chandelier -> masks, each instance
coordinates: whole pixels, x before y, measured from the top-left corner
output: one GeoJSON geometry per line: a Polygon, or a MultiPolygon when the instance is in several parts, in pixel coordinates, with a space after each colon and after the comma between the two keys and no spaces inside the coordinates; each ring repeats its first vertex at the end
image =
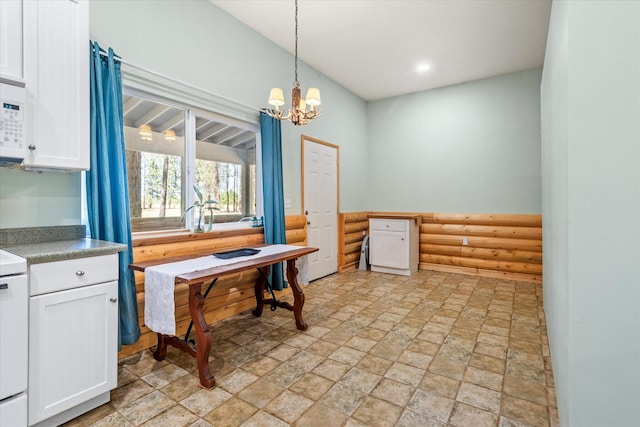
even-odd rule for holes
{"type": "Polygon", "coordinates": [[[271,88],[268,103],[275,109],[264,111],[273,118],[280,120],[288,120],[295,125],[304,125],[321,115],[322,111],[315,108],[321,104],[320,92],[318,88],[314,87],[309,87],[305,98],[301,98],[301,93],[300,84],[298,80],[298,1],[295,0],[295,79],[293,83],[291,109],[286,113],[279,108],[285,104],[283,92],[281,88],[271,88]]]}

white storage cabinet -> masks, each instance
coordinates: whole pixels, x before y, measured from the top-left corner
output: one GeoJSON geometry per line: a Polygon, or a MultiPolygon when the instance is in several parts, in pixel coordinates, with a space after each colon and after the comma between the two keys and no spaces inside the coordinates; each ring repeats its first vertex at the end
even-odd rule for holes
{"type": "Polygon", "coordinates": [[[29,426],[57,426],[91,409],[109,401],[109,391],[117,386],[118,316],[118,254],[113,254],[30,265],[29,271],[30,297],[29,334],[29,383],[28,392],[29,414],[29,426]]]}
{"type": "MultiPolygon", "coordinates": [[[[23,31],[24,79],[26,83],[26,98],[27,148],[23,165],[29,168],[75,170],[88,170],[90,163],[89,100],[90,96],[89,73],[89,5],[87,0],[76,0],[38,1],[26,0],[21,2],[24,16],[23,31]]],[[[17,58],[18,53],[11,53],[17,58]]]]}
{"type": "Polygon", "coordinates": [[[417,219],[370,218],[369,223],[370,234],[369,251],[370,262],[372,271],[409,276],[418,271],[418,223],[417,219]]]}
{"type": "Polygon", "coordinates": [[[23,1],[0,1],[0,82],[24,87],[23,30],[23,1]]]}

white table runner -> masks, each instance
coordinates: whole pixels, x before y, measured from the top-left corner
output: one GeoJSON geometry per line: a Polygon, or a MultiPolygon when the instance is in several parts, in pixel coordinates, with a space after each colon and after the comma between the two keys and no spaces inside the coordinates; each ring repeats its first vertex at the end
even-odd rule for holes
{"type": "MultiPolygon", "coordinates": [[[[221,259],[211,255],[182,261],[149,267],[145,269],[145,298],[144,321],[147,327],[155,332],[170,335],[175,335],[175,327],[174,292],[176,276],[183,274],[236,263],[253,259],[267,255],[273,255],[300,248],[299,246],[285,245],[271,245],[258,248],[261,252],[255,255],[226,259],[221,259]]],[[[308,284],[308,277],[306,255],[295,262],[298,269],[298,283],[303,284],[308,284]]]]}

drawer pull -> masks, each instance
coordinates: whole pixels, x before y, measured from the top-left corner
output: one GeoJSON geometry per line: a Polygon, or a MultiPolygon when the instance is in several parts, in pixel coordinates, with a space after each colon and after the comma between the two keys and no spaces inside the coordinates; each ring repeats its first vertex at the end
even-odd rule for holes
{"type": "Polygon", "coordinates": [[[110,300],[110,302],[114,303],[117,302],[117,298],[115,297],[111,297],[110,300]]]}
{"type": "Polygon", "coordinates": [[[4,290],[8,289],[8,285],[7,283],[3,283],[1,284],[0,285],[0,290],[4,290]]]}
{"type": "Polygon", "coordinates": [[[79,270],[74,273],[78,276],[84,276],[85,272],[83,270],[79,270]]]}

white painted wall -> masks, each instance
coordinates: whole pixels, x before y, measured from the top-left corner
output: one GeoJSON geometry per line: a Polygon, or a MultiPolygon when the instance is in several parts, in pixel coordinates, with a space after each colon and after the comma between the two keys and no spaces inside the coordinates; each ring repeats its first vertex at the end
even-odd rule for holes
{"type": "MultiPolygon", "coordinates": [[[[536,145],[539,123],[537,93],[531,89],[539,83],[539,69],[372,103],[368,108],[364,101],[301,62],[300,79],[304,87],[315,85],[321,88],[325,110],[323,118],[300,128],[283,122],[284,196],[293,202],[287,214],[301,213],[301,133],[340,146],[340,210],[344,212],[370,209],[474,212],[539,213],[539,150],[536,145]],[[425,185],[413,185],[416,179],[425,185]]],[[[127,61],[250,105],[264,108],[269,88],[278,84],[287,92],[293,78],[292,56],[207,1],[91,1],[91,37],[105,47],[111,47],[127,61]]],[[[0,170],[0,181],[5,182],[9,176],[13,187],[0,186],[0,227],[77,223],[80,219],[80,181],[78,176],[52,174],[51,182],[56,183],[56,192],[43,185],[42,175],[0,170]],[[52,208],[45,222],[37,222],[29,215],[13,215],[18,206],[38,205],[40,194],[45,194],[52,208]],[[22,193],[18,205],[12,189],[22,187],[32,189],[22,193]]],[[[257,121],[257,113],[223,107],[230,116],[257,121]]],[[[124,64],[125,82],[137,84],[129,74],[136,71],[124,64]]],[[[210,101],[207,94],[196,94],[210,101]]]]}
{"type": "Polygon", "coordinates": [[[544,242],[544,299],[561,423],[567,426],[640,426],[640,1],[602,1],[574,2],[554,1],[542,87],[543,136],[542,147],[544,242]]]}
{"type": "Polygon", "coordinates": [[[554,368],[554,379],[561,420],[568,424],[567,400],[570,392],[570,371],[569,354],[570,342],[569,309],[568,220],[568,99],[568,23],[566,18],[568,2],[554,2],[552,9],[541,89],[542,163],[542,182],[543,250],[543,295],[547,328],[554,368]]]}
{"type": "Polygon", "coordinates": [[[29,172],[18,169],[0,168],[0,228],[10,228],[63,225],[76,225],[81,223],[80,173],[48,172],[29,172]]]}
{"type": "MultiPolygon", "coordinates": [[[[266,107],[269,88],[279,86],[289,93],[293,79],[293,57],[288,53],[207,1],[160,1],[130,0],[126,1],[94,1],[90,3],[91,37],[105,48],[111,47],[126,60],[207,90],[259,108],[266,107]]],[[[303,63],[299,63],[299,78],[303,87],[318,86],[321,90],[325,113],[317,122],[299,128],[283,122],[284,197],[292,200],[292,206],[285,214],[301,214],[301,134],[308,135],[340,146],[340,206],[343,211],[357,211],[366,209],[366,155],[366,102],[303,63]]],[[[79,223],[81,194],[79,174],[39,174],[0,169],[0,228],[74,224],[79,223]],[[48,207],[45,214],[32,210],[46,201],[48,207]]],[[[246,110],[239,112],[228,106],[228,115],[246,118],[246,110]]],[[[258,124],[258,112],[252,112],[251,120],[258,124]]],[[[125,65],[122,72],[133,70],[125,65]]]]}
{"type": "MultiPolygon", "coordinates": [[[[207,1],[156,1],[135,0],[126,2],[91,1],[91,37],[104,48],[110,47],[125,60],[218,94],[260,108],[266,107],[269,90],[272,86],[283,87],[288,101],[293,79],[293,57],[288,53],[207,1]]],[[[304,92],[308,86],[320,87],[325,113],[317,121],[303,127],[295,127],[288,122],[282,124],[282,132],[285,198],[291,199],[292,206],[285,214],[301,214],[301,144],[300,137],[302,133],[340,146],[340,206],[343,211],[357,211],[366,209],[366,157],[362,155],[366,150],[366,102],[304,63],[299,62],[299,78],[304,92]]],[[[301,46],[304,46],[304,26],[301,22],[301,46]]],[[[253,112],[253,119],[258,122],[258,112],[253,112]]],[[[227,112],[234,115],[232,107],[227,112]]],[[[130,70],[124,65],[123,70],[130,70]]]]}
{"type": "Polygon", "coordinates": [[[373,102],[368,104],[369,171],[367,189],[369,210],[486,213],[521,213],[536,214],[541,212],[540,141],[540,86],[541,68],[525,71],[373,102]]]}

